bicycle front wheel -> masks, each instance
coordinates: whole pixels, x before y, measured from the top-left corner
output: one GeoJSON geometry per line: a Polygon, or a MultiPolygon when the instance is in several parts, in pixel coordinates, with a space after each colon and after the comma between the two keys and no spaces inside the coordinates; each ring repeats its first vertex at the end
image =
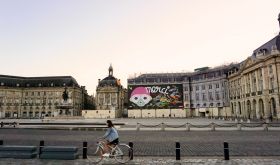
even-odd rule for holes
{"type": "Polygon", "coordinates": [[[99,147],[97,144],[96,149],[93,154],[93,155],[88,156],[90,155],[87,156],[87,157],[90,162],[94,164],[98,164],[103,158],[104,151],[103,150],[100,146],[99,147]]]}
{"type": "Polygon", "coordinates": [[[124,144],[120,144],[116,147],[114,155],[116,161],[120,163],[124,163],[128,162],[131,158],[132,154],[132,147],[131,149],[128,145],[124,144]]]}

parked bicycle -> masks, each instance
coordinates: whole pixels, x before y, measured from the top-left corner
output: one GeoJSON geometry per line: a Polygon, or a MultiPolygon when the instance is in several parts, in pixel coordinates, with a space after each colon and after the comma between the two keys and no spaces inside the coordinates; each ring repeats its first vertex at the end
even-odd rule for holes
{"type": "Polygon", "coordinates": [[[96,150],[94,151],[93,155],[88,156],[88,160],[93,163],[96,164],[100,163],[103,159],[104,158],[108,158],[113,159],[113,158],[118,162],[123,164],[131,160],[132,154],[132,148],[126,144],[123,143],[119,144],[115,144],[114,147],[109,146],[110,148],[110,153],[105,155],[104,148],[105,143],[101,141],[102,142],[97,142],[96,146],[96,150]]]}

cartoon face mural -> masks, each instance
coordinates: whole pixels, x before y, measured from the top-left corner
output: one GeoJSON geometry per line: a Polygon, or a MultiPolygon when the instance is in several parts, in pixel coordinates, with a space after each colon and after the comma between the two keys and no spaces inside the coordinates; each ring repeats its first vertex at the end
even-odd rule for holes
{"type": "Polygon", "coordinates": [[[132,86],[134,85],[128,86],[128,91],[129,97],[130,95],[128,106],[130,107],[127,109],[139,109],[137,108],[146,109],[166,109],[183,108],[183,94],[182,85],[180,84],[168,84],[164,85],[156,85],[132,86]]]}
{"type": "Polygon", "coordinates": [[[136,104],[137,106],[142,107],[149,103],[152,99],[152,97],[150,95],[149,91],[144,87],[138,87],[134,89],[131,94],[130,101],[136,104]]]}

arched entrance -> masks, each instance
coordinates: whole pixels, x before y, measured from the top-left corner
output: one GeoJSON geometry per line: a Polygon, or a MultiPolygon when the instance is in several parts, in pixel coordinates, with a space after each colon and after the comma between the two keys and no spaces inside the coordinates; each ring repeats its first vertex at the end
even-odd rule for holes
{"type": "Polygon", "coordinates": [[[248,119],[251,119],[251,104],[249,100],[247,102],[247,115],[248,119]]]}
{"type": "Polygon", "coordinates": [[[259,99],[259,113],[260,119],[263,119],[265,114],[264,113],[264,104],[262,99],[259,99]]]}
{"type": "Polygon", "coordinates": [[[252,105],[252,109],[251,114],[252,112],[251,116],[252,118],[256,118],[256,104],[257,104],[255,99],[254,98],[252,105]]]}
{"type": "Polygon", "coordinates": [[[270,100],[270,112],[273,117],[277,117],[276,103],[274,98],[272,97],[270,100]]]}
{"type": "Polygon", "coordinates": [[[238,110],[239,116],[242,116],[241,105],[240,101],[239,103],[238,101],[238,110]]]}
{"type": "Polygon", "coordinates": [[[231,104],[231,116],[235,115],[234,114],[234,107],[232,102],[231,104]]]}

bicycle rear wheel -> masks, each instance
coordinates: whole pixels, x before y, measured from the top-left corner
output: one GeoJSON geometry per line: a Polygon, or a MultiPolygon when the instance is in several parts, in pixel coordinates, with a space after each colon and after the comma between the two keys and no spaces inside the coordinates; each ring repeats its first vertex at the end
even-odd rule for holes
{"type": "Polygon", "coordinates": [[[124,163],[128,162],[131,158],[132,154],[132,150],[128,145],[124,144],[119,144],[116,148],[114,154],[115,160],[120,163],[124,163]]]}
{"type": "Polygon", "coordinates": [[[103,158],[104,151],[103,150],[100,146],[97,145],[96,148],[95,152],[93,153],[94,154],[89,156],[89,154],[87,157],[90,162],[94,164],[98,164],[103,158]]]}

